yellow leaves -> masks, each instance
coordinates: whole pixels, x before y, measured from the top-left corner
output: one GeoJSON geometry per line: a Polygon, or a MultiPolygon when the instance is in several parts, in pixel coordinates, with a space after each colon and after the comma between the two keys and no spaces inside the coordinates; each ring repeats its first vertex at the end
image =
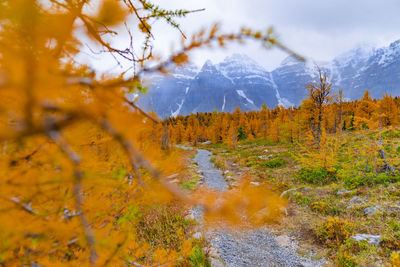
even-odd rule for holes
{"type": "Polygon", "coordinates": [[[399,267],[400,265],[400,254],[397,252],[392,252],[392,253],[390,257],[390,263],[392,267],[399,267]]]}
{"type": "Polygon", "coordinates": [[[101,25],[109,26],[113,26],[117,25],[121,23],[125,20],[127,13],[127,12],[123,7],[120,1],[110,0],[103,0],[100,7],[99,12],[96,18],[97,22],[101,25]]]}
{"type": "Polygon", "coordinates": [[[341,219],[338,217],[327,217],[329,218],[318,227],[316,228],[315,232],[318,238],[321,242],[325,243],[329,246],[334,247],[340,246],[341,244],[353,234],[353,225],[349,222],[347,220],[341,219]]]}
{"type": "Polygon", "coordinates": [[[185,53],[181,53],[177,55],[173,58],[173,62],[178,65],[183,65],[187,63],[189,58],[188,57],[185,53]]]}
{"type": "Polygon", "coordinates": [[[143,19],[139,24],[138,22],[138,27],[140,31],[147,34],[150,33],[151,29],[151,27],[147,22],[147,20],[143,19]]]}
{"type": "Polygon", "coordinates": [[[235,226],[239,225],[247,227],[255,225],[261,225],[273,221],[281,215],[286,202],[268,188],[264,186],[257,186],[251,185],[248,181],[244,180],[237,189],[234,189],[221,193],[210,191],[201,191],[196,194],[196,198],[205,208],[205,219],[212,223],[221,222],[227,223],[228,225],[235,226]]]}

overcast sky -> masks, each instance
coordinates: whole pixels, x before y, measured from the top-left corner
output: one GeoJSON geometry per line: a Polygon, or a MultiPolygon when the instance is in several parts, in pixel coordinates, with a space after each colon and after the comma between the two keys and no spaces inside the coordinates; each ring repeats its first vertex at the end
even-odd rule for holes
{"type": "MultiPolygon", "coordinates": [[[[159,0],[161,7],[193,9],[205,8],[206,10],[202,12],[191,14],[179,21],[185,33],[189,35],[202,27],[211,25],[216,22],[220,22],[226,31],[236,31],[242,26],[249,26],[255,29],[265,30],[271,25],[279,35],[280,40],[286,45],[306,57],[321,61],[331,60],[335,56],[359,45],[387,46],[390,42],[400,39],[400,0],[223,0],[159,0]]],[[[258,44],[253,43],[245,46],[232,45],[226,50],[218,50],[214,51],[204,50],[194,53],[193,61],[200,66],[206,59],[210,59],[215,63],[220,61],[226,56],[236,52],[247,54],[265,67],[270,70],[276,67],[286,55],[277,49],[267,50],[263,48],[258,44]]],[[[178,43],[179,34],[159,23],[154,26],[156,39],[155,43],[158,50],[169,51],[171,43],[178,43]]]]}
{"type": "MultiPolygon", "coordinates": [[[[400,39],[400,0],[200,0],[152,0],[162,7],[170,9],[181,8],[191,10],[205,8],[205,11],[190,14],[185,18],[178,20],[185,34],[189,36],[204,27],[209,27],[218,21],[225,32],[238,32],[241,26],[247,26],[257,30],[265,30],[272,25],[281,42],[304,57],[319,61],[328,61],[340,54],[361,45],[380,47],[389,45],[393,41],[400,39]]],[[[270,50],[264,48],[258,43],[251,43],[247,45],[231,45],[225,50],[219,49],[215,50],[203,49],[192,54],[191,60],[200,67],[207,59],[211,59],[215,64],[233,53],[242,53],[246,54],[258,62],[268,70],[274,69],[288,55],[275,48],[270,50]]],[[[172,45],[179,46],[181,34],[164,23],[158,22],[151,26],[155,39],[155,50],[162,52],[165,56],[169,54],[172,45]]],[[[96,69],[106,71],[117,71],[115,61],[109,56],[104,55],[100,56],[96,55],[94,60],[90,59],[96,69]]],[[[127,41],[120,37],[119,42],[122,46],[126,45],[127,41]]],[[[83,52],[82,60],[87,61],[83,52]]]]}

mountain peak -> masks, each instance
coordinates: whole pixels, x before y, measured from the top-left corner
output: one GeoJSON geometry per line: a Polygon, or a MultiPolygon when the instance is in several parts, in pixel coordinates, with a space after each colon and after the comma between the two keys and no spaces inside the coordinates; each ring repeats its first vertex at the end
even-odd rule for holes
{"type": "Polygon", "coordinates": [[[213,64],[211,60],[207,60],[204,64],[201,69],[201,72],[214,72],[216,69],[215,65],[213,64]]]}
{"type": "Polygon", "coordinates": [[[224,61],[229,62],[234,62],[232,61],[241,62],[251,62],[255,64],[257,64],[253,59],[248,56],[244,54],[239,53],[235,53],[225,58],[224,61]]]}
{"type": "Polygon", "coordinates": [[[392,49],[395,49],[400,48],[400,40],[398,40],[393,42],[388,46],[392,49]]]}
{"type": "Polygon", "coordinates": [[[289,56],[287,57],[281,62],[280,66],[288,66],[297,64],[301,63],[301,61],[295,57],[293,56],[289,56]]]}
{"type": "Polygon", "coordinates": [[[376,49],[375,47],[369,44],[362,44],[364,45],[359,45],[356,47],[352,49],[341,54],[334,59],[334,61],[338,62],[339,64],[344,66],[347,65],[353,61],[359,61],[361,62],[368,59],[369,58],[375,53],[376,49]]]}

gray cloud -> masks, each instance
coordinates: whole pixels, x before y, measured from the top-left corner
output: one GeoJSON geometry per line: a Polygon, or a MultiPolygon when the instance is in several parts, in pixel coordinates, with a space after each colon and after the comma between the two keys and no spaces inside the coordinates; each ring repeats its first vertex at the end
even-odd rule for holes
{"type": "MultiPolygon", "coordinates": [[[[186,33],[191,33],[203,26],[217,21],[221,21],[225,30],[234,30],[243,25],[247,25],[257,29],[265,29],[271,25],[275,28],[281,39],[286,45],[307,57],[319,60],[330,60],[335,56],[361,44],[372,44],[378,46],[384,46],[395,40],[400,39],[400,1],[396,0],[300,0],[232,0],[228,1],[208,0],[199,1],[191,0],[162,0],[162,6],[176,8],[181,7],[189,9],[206,8],[204,12],[193,14],[180,21],[182,26],[186,33]]],[[[226,51],[202,51],[194,54],[195,61],[200,64],[207,58],[217,61],[221,60],[224,56],[234,52],[244,52],[265,66],[270,69],[278,65],[286,55],[278,50],[265,51],[256,44],[251,44],[243,47],[232,46],[226,51]]],[[[174,34],[167,34],[163,33],[161,39],[167,38],[171,43],[178,37],[174,34]]]]}
{"type": "MultiPolygon", "coordinates": [[[[400,39],[400,0],[223,0],[162,0],[157,3],[163,7],[172,9],[176,8],[193,9],[205,8],[205,11],[191,14],[183,19],[179,19],[182,28],[187,35],[194,33],[204,26],[209,27],[216,22],[221,22],[225,31],[236,31],[244,25],[263,30],[272,25],[275,29],[284,44],[306,57],[324,61],[329,60],[338,55],[361,44],[371,44],[379,47],[387,45],[391,42],[400,39]]],[[[251,43],[245,46],[231,45],[225,50],[218,49],[214,51],[203,49],[192,54],[193,61],[200,66],[205,60],[210,59],[215,62],[222,60],[225,56],[238,52],[247,54],[269,70],[275,68],[288,55],[276,49],[266,50],[256,43],[251,43]]],[[[177,47],[181,37],[179,33],[163,23],[156,23],[153,27],[153,32],[156,37],[155,44],[156,50],[162,51],[165,55],[169,53],[172,46],[177,47]]]]}

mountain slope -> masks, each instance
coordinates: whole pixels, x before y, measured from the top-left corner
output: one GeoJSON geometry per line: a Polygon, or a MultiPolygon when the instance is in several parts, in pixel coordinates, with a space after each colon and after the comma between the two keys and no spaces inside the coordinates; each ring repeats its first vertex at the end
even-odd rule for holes
{"type": "Polygon", "coordinates": [[[342,88],[346,97],[350,99],[360,98],[365,90],[369,89],[372,97],[378,98],[387,92],[395,96],[400,95],[400,39],[386,47],[376,48],[364,46],[356,48],[334,58],[331,62],[315,63],[311,61],[301,62],[290,56],[283,60],[279,67],[271,72],[267,71],[253,60],[244,55],[236,54],[226,58],[223,62],[214,65],[211,61],[207,61],[200,70],[192,65],[182,68],[177,68],[168,76],[153,76],[148,94],[139,96],[138,104],[148,112],[153,106],[155,112],[161,117],[184,115],[199,112],[211,112],[215,110],[222,112],[232,112],[237,106],[244,110],[259,110],[264,102],[270,108],[280,105],[288,106],[300,104],[307,94],[306,87],[309,83],[317,81],[317,67],[326,73],[332,83],[334,92],[342,88]]]}

